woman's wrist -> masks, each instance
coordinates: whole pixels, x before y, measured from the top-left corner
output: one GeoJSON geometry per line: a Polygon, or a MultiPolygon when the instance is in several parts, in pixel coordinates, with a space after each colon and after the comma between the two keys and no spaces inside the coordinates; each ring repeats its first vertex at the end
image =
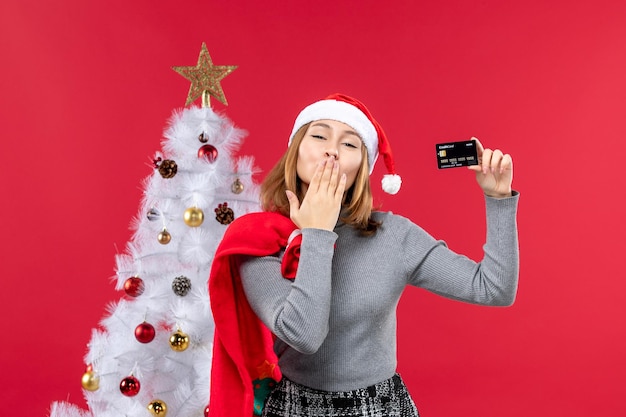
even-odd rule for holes
{"type": "Polygon", "coordinates": [[[486,193],[485,191],[485,195],[486,195],[489,197],[497,199],[501,199],[511,197],[513,196],[512,190],[507,193],[486,193]]]}

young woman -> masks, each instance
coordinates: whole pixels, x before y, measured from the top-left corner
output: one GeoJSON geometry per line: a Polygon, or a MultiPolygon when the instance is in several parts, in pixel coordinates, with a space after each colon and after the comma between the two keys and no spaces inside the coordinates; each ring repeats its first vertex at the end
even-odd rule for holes
{"type": "Polygon", "coordinates": [[[483,260],[477,263],[454,252],[406,218],[389,213],[373,211],[369,176],[380,153],[390,174],[383,179],[383,189],[394,194],[401,184],[395,172],[390,147],[382,128],[360,101],[338,93],[305,108],[296,118],[288,150],[264,181],[260,192],[265,213],[243,216],[230,226],[217,253],[210,279],[210,292],[216,327],[210,415],[249,416],[253,405],[256,415],[270,416],[418,416],[417,409],[396,369],[396,306],[406,285],[415,285],[452,299],[487,305],[511,305],[516,297],[518,274],[518,248],[516,218],[518,193],[511,190],[513,159],[499,150],[486,149],[477,141],[479,165],[471,167],[486,198],[487,234],[483,260]]]}

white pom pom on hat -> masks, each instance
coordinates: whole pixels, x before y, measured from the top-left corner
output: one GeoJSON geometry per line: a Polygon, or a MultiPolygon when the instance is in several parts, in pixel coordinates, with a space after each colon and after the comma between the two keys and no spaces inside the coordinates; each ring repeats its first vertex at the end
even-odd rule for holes
{"type": "Polygon", "coordinates": [[[385,174],[382,180],[382,189],[389,194],[395,194],[399,191],[402,181],[400,176],[396,174],[391,148],[387,138],[381,126],[373,117],[365,105],[356,99],[346,95],[335,93],[304,108],[297,117],[289,139],[289,144],[297,131],[304,125],[313,121],[325,119],[338,121],[346,124],[353,128],[361,138],[367,150],[369,167],[369,173],[371,174],[378,157],[382,155],[388,174],[385,174]]]}

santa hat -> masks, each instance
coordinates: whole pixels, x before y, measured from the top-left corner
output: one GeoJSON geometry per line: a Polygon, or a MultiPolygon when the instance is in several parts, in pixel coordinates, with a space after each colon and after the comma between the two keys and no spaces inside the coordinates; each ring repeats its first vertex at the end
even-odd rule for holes
{"type": "Polygon", "coordinates": [[[314,103],[303,109],[297,117],[289,140],[289,144],[297,131],[305,124],[318,120],[328,119],[344,123],[354,129],[366,147],[368,156],[369,172],[371,174],[379,154],[383,156],[384,162],[388,172],[382,179],[382,189],[389,194],[395,194],[399,191],[401,184],[401,177],[396,174],[390,145],[381,126],[373,117],[365,105],[359,101],[346,95],[338,94],[332,94],[325,99],[314,103]]]}

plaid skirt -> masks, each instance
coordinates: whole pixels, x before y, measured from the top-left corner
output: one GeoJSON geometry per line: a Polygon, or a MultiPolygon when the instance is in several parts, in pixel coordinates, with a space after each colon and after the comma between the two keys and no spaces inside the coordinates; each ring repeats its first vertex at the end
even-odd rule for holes
{"type": "Polygon", "coordinates": [[[406,388],[404,383],[399,375],[395,374],[392,378],[366,388],[342,392],[334,392],[315,390],[298,384],[283,377],[270,394],[264,407],[262,416],[269,417],[418,417],[418,411],[406,388]]]}

